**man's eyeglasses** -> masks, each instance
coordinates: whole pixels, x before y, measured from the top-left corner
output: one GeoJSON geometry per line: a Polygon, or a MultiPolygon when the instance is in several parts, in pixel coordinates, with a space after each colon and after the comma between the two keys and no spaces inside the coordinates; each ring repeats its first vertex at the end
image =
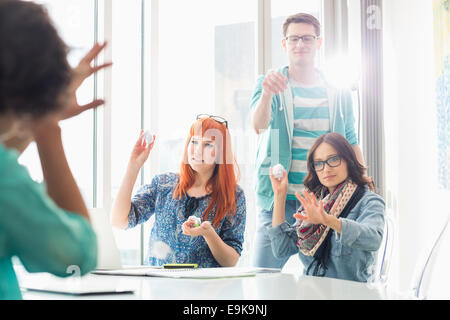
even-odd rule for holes
{"type": "Polygon", "coordinates": [[[341,156],[337,155],[336,155],[334,156],[333,156],[324,161],[313,161],[313,167],[316,172],[324,170],[325,164],[325,163],[330,167],[336,167],[340,165],[341,163],[341,156]]]}
{"type": "Polygon", "coordinates": [[[228,130],[228,121],[223,118],[219,116],[217,116],[206,114],[199,114],[196,119],[199,120],[199,119],[210,118],[214,120],[219,123],[224,124],[228,130]]]}
{"type": "Polygon", "coordinates": [[[288,36],[284,39],[288,41],[289,45],[295,46],[301,38],[302,42],[306,45],[310,45],[313,44],[315,40],[320,38],[314,35],[307,35],[301,36],[291,35],[293,36],[288,36]]]}

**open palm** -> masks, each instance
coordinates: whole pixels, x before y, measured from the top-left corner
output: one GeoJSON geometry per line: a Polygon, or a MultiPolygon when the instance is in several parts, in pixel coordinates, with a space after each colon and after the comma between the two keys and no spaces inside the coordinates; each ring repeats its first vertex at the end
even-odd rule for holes
{"type": "Polygon", "coordinates": [[[210,222],[211,221],[203,221],[200,226],[196,227],[194,225],[194,221],[190,220],[185,221],[182,226],[183,234],[194,237],[201,236],[203,236],[211,232],[212,232],[213,228],[210,222]]]}
{"type": "Polygon", "coordinates": [[[72,71],[73,75],[72,81],[69,87],[69,98],[70,100],[67,106],[63,111],[61,115],[61,120],[71,118],[78,115],[87,110],[92,109],[104,104],[104,100],[100,99],[97,99],[85,105],[79,105],[76,96],[76,92],[80,86],[81,86],[85,79],[102,69],[106,68],[112,65],[112,63],[106,63],[99,66],[91,66],[91,65],[103,49],[106,47],[107,43],[101,45],[97,43],[92,48],[72,71]]]}
{"type": "Polygon", "coordinates": [[[306,222],[314,224],[325,224],[327,214],[324,208],[322,200],[318,201],[313,193],[309,193],[305,190],[303,190],[303,197],[296,191],[296,197],[301,203],[306,214],[307,215],[298,214],[294,214],[294,218],[306,221],[306,222]]]}

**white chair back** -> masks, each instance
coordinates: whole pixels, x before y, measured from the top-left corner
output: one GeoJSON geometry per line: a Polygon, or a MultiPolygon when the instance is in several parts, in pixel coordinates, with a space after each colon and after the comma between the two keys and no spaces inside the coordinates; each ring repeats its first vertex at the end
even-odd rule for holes
{"type": "Polygon", "coordinates": [[[383,236],[382,244],[379,250],[377,260],[376,279],[374,280],[383,284],[387,284],[389,272],[391,264],[395,238],[396,224],[391,212],[387,211],[385,218],[385,226],[383,236]]]}
{"type": "MultiPolygon", "coordinates": [[[[414,281],[413,279],[412,292],[414,297],[418,299],[427,299],[429,292],[432,276],[436,266],[436,261],[440,254],[442,254],[441,247],[444,241],[447,237],[450,230],[450,215],[448,215],[441,230],[433,244],[430,250],[423,261],[418,266],[418,267],[414,281]]],[[[445,254],[449,254],[448,252],[444,252],[445,254]]]]}

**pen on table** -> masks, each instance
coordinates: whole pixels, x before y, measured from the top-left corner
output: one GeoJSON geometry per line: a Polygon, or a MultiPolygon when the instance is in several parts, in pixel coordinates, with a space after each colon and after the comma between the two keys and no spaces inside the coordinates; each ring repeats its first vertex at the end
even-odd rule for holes
{"type": "Polygon", "coordinates": [[[174,263],[172,264],[164,264],[163,267],[165,269],[175,269],[196,268],[198,267],[198,264],[190,263],[182,263],[180,264],[174,263]]]}

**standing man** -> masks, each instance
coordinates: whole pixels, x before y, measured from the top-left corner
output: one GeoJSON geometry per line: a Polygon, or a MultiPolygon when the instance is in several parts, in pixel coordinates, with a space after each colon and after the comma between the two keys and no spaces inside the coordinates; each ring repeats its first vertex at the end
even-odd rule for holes
{"type": "Polygon", "coordinates": [[[256,181],[257,204],[260,209],[254,249],[253,265],[259,267],[282,268],[288,259],[279,259],[273,255],[270,239],[265,228],[271,227],[274,196],[269,176],[269,168],[280,162],[288,173],[288,191],[285,214],[286,220],[291,226],[295,221],[293,216],[300,204],[295,196],[295,192],[301,193],[304,187],[302,183],[307,171],[306,162],[308,152],[317,137],[330,132],[337,132],[343,135],[353,147],[360,162],[365,164],[354,128],[354,118],[350,91],[332,87],[315,67],[316,54],[322,46],[322,39],[320,35],[320,22],[312,15],[301,13],[289,16],[283,25],[282,45],[290,64],[276,71],[270,71],[258,79],[251,103],[253,129],[260,135],[256,161],[257,176],[256,181]]]}

